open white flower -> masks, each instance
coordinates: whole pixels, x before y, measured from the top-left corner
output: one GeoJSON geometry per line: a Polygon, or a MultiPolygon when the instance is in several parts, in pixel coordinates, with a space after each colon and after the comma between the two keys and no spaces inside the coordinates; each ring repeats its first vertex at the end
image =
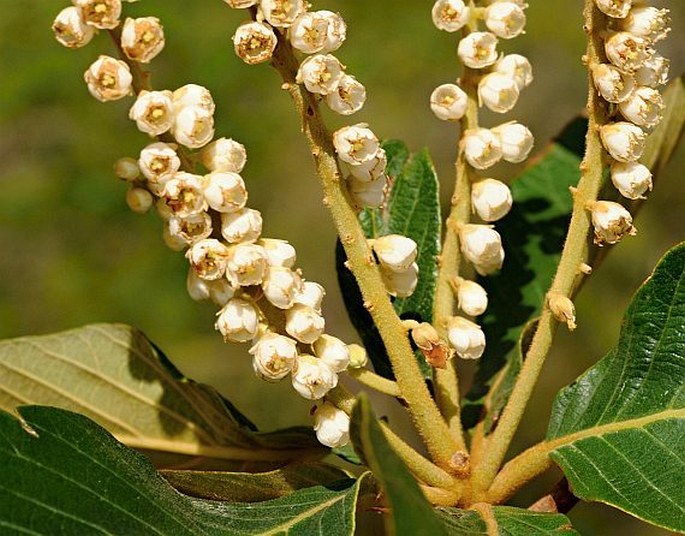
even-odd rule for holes
{"type": "Polygon", "coordinates": [[[171,145],[161,142],[157,142],[147,146],[141,151],[138,163],[141,173],[152,183],[158,185],[162,185],[173,177],[179,171],[181,163],[179,158],[175,150],[171,145]]]}
{"type": "Polygon", "coordinates": [[[273,333],[267,332],[259,338],[249,351],[253,356],[253,368],[257,376],[267,381],[277,381],[282,379],[294,370],[297,362],[297,345],[295,341],[285,336],[273,333]]]}
{"type": "Polygon", "coordinates": [[[513,109],[517,102],[519,97],[519,89],[516,80],[511,76],[497,72],[493,72],[483,77],[480,81],[478,87],[479,104],[484,105],[492,111],[498,113],[505,113],[513,109]]]}
{"type": "Polygon", "coordinates": [[[644,198],[644,194],[652,189],[652,173],[647,167],[639,163],[631,162],[614,162],[611,166],[611,180],[614,185],[624,197],[634,200],[644,198]]]}
{"type": "Polygon", "coordinates": [[[182,110],[186,108],[199,108],[210,114],[214,114],[215,110],[215,104],[210,91],[205,87],[195,84],[188,84],[176,89],[173,93],[173,99],[174,109],[177,114],[182,110]]]}
{"type": "Polygon", "coordinates": [[[143,90],[139,94],[134,104],[129,111],[129,118],[135,122],[139,130],[152,136],[158,136],[170,130],[174,122],[174,114],[172,96],[171,91],[147,91],[143,90]]]}
{"type": "Polygon", "coordinates": [[[346,116],[354,114],[362,108],[366,99],[366,88],[352,76],[346,74],[342,76],[336,89],[330,93],[326,95],[326,102],[330,109],[337,113],[346,116]]]}
{"type": "Polygon", "coordinates": [[[288,309],[285,314],[286,318],[285,330],[291,336],[302,343],[311,344],[319,338],[323,333],[325,326],[325,321],[319,312],[308,306],[297,303],[295,303],[292,308],[288,309]]]}
{"type": "Polygon", "coordinates": [[[619,109],[624,118],[637,125],[646,128],[652,128],[659,124],[663,117],[663,113],[664,105],[662,97],[659,91],[650,87],[639,87],[625,100],[619,104],[619,109]]]}
{"type": "Polygon", "coordinates": [[[224,137],[216,140],[211,143],[204,148],[201,153],[201,159],[204,166],[211,171],[239,173],[243,170],[247,160],[247,154],[244,145],[232,139],[228,139],[224,137]]]}
{"type": "Polygon", "coordinates": [[[458,85],[449,83],[438,86],[432,93],[430,99],[430,105],[431,109],[438,119],[449,121],[459,121],[465,115],[468,102],[468,96],[458,85]]]}
{"type": "Polygon", "coordinates": [[[212,113],[203,108],[195,106],[191,106],[182,108],[177,112],[174,125],[172,129],[172,134],[178,143],[192,149],[196,149],[204,146],[211,141],[214,136],[214,118],[212,113]]]}
{"type": "Polygon", "coordinates": [[[480,170],[488,168],[500,161],[502,157],[502,146],[500,137],[490,130],[483,128],[477,128],[465,132],[462,140],[464,151],[464,155],[468,163],[473,167],[480,170]]]}
{"type": "Polygon", "coordinates": [[[312,400],[317,400],[323,398],[329,391],[337,386],[338,382],[338,376],[325,362],[313,356],[304,354],[298,356],[296,368],[292,375],[292,384],[294,388],[302,397],[312,400]]]}
{"type": "Polygon", "coordinates": [[[270,60],[277,45],[277,37],[270,25],[260,22],[251,22],[240,25],[233,36],[234,50],[237,56],[246,63],[252,65],[262,63],[270,60]]]}
{"type": "Polygon", "coordinates": [[[470,9],[463,0],[437,0],[432,9],[432,18],[433,22],[438,29],[449,32],[455,32],[461,29],[468,21],[471,14],[470,9]]]}
{"type": "Polygon", "coordinates": [[[381,148],[379,148],[374,157],[366,162],[355,164],[348,164],[349,171],[354,178],[363,182],[371,182],[384,176],[387,165],[387,156],[385,150],[381,148]]]}
{"type": "Polygon", "coordinates": [[[241,176],[235,172],[213,172],[206,176],[206,184],[204,190],[204,195],[210,207],[215,210],[223,213],[236,212],[244,208],[248,196],[244,181],[241,176]]]}
{"type": "Polygon", "coordinates": [[[255,209],[244,208],[233,212],[226,212],[221,214],[221,233],[225,240],[230,243],[247,242],[253,242],[257,240],[261,234],[263,222],[262,217],[260,212],[255,209]]]}
{"type": "Polygon", "coordinates": [[[350,353],[346,344],[339,339],[330,335],[323,334],[312,345],[315,355],[328,365],[334,372],[338,373],[342,372],[348,368],[350,361],[350,353]]]}
{"type": "Polygon", "coordinates": [[[301,293],[303,287],[303,283],[300,276],[297,272],[285,267],[277,266],[269,266],[266,271],[262,284],[262,288],[266,299],[277,308],[284,309],[288,309],[293,306],[295,297],[301,293]]]}
{"type": "Polygon", "coordinates": [[[635,162],[641,157],[645,147],[646,138],[646,134],[640,127],[628,122],[616,122],[605,125],[600,128],[600,137],[605,148],[613,159],[622,162],[635,162]]]}
{"type": "Polygon", "coordinates": [[[318,54],[306,58],[301,64],[296,76],[296,82],[304,85],[309,92],[322,95],[327,95],[336,91],[344,75],[344,67],[335,56],[328,54],[318,54]]]}
{"type": "Polygon", "coordinates": [[[59,43],[68,48],[79,48],[89,43],[93,38],[95,31],[93,26],[86,23],[82,16],[80,9],[74,6],[70,6],[65,8],[58,14],[53,23],[52,27],[55,37],[59,43]]]}
{"type": "Polygon", "coordinates": [[[259,324],[259,314],[254,305],[250,302],[242,299],[234,298],[229,301],[223,309],[219,312],[215,326],[218,331],[223,335],[225,341],[238,342],[246,342],[254,338],[258,332],[259,324]]]}
{"type": "Polygon", "coordinates": [[[489,30],[497,36],[504,39],[511,39],[521,35],[524,31],[526,20],[526,16],[522,7],[514,2],[502,1],[498,1],[487,7],[485,13],[485,23],[489,30]]]}
{"type": "Polygon", "coordinates": [[[148,63],[162,51],[165,45],[165,40],[163,28],[158,18],[154,17],[144,17],[140,18],[127,18],[122,29],[121,40],[121,48],[129,59],[142,63],[148,63]]]}
{"type": "Polygon", "coordinates": [[[605,42],[605,51],[609,61],[623,71],[630,72],[640,68],[653,54],[653,49],[651,48],[649,40],[632,34],[627,32],[616,32],[609,35],[605,42]]]}
{"type": "Polygon", "coordinates": [[[161,195],[162,199],[172,215],[180,217],[185,217],[205,211],[208,207],[203,192],[203,177],[185,172],[178,172],[169,180],[165,182],[161,195]]]}
{"type": "Polygon", "coordinates": [[[587,208],[591,211],[593,224],[595,233],[595,243],[599,245],[608,244],[615,244],[625,235],[634,235],[638,232],[632,224],[632,218],[629,212],[621,205],[617,203],[608,201],[597,201],[589,204],[587,208]]]}
{"type": "Polygon", "coordinates": [[[304,0],[260,0],[260,7],[264,17],[268,23],[275,27],[287,28],[307,9],[304,0]]]}
{"type": "Polygon", "coordinates": [[[83,76],[87,84],[89,92],[97,99],[103,102],[111,101],[120,99],[130,94],[132,90],[132,83],[133,79],[128,65],[124,62],[108,56],[101,55],[88,69],[83,76]]]}
{"type": "Polygon", "coordinates": [[[301,293],[295,297],[294,303],[304,305],[319,313],[321,312],[322,301],[326,294],[323,286],[313,281],[304,281],[301,293]]]}
{"type": "Polygon", "coordinates": [[[191,215],[184,217],[180,217],[172,216],[167,223],[170,235],[178,238],[188,245],[191,245],[198,241],[209,237],[212,232],[212,220],[209,214],[205,212],[191,215]]]}
{"type": "Polygon", "coordinates": [[[492,65],[496,62],[498,57],[497,50],[498,39],[493,33],[487,32],[472,32],[465,37],[459,42],[457,52],[459,57],[466,66],[473,69],[482,69],[492,65]]]}
{"type": "Polygon", "coordinates": [[[270,266],[280,266],[288,268],[292,268],[296,261],[296,250],[291,244],[284,240],[263,238],[256,243],[263,248],[270,266]]]}
{"type": "Polygon", "coordinates": [[[380,142],[374,133],[364,124],[359,124],[351,126],[346,126],[336,131],[333,135],[333,142],[339,158],[347,163],[354,165],[366,163],[376,158],[380,147],[380,142]]]}
{"type": "Polygon", "coordinates": [[[632,93],[635,88],[635,79],[631,74],[622,72],[620,69],[610,64],[596,64],[592,69],[593,81],[600,95],[609,102],[614,103],[619,103],[627,99],[632,93]]]}
{"type": "Polygon", "coordinates": [[[111,29],[115,28],[119,25],[122,8],[121,0],[72,0],[74,5],[80,9],[83,20],[88,24],[99,29],[111,29]]]}
{"type": "Polygon", "coordinates": [[[632,6],[633,0],[595,0],[598,9],[608,16],[614,18],[623,18],[627,16],[632,6]]]}
{"type": "Polygon", "coordinates": [[[513,78],[516,81],[519,91],[530,85],[533,81],[533,74],[532,67],[529,60],[523,56],[518,54],[509,54],[504,56],[496,62],[493,68],[495,72],[507,75],[513,78]]]}
{"type": "Polygon", "coordinates": [[[524,161],[529,156],[534,144],[534,137],[528,128],[518,122],[512,121],[493,128],[491,132],[499,138],[502,157],[505,161],[512,163],[519,163],[524,161]]]}
{"type": "Polygon", "coordinates": [[[215,280],[221,278],[225,273],[229,255],[229,250],[227,246],[215,239],[207,238],[197,242],[190,248],[186,254],[192,268],[199,277],[206,280],[215,280]]]}
{"type": "Polygon", "coordinates": [[[647,59],[634,73],[637,84],[643,86],[655,87],[666,84],[668,80],[670,67],[670,61],[659,54],[654,54],[651,58],[647,59]]]}
{"type": "Polygon", "coordinates": [[[268,268],[268,264],[266,255],[261,247],[250,243],[242,243],[230,247],[226,268],[226,279],[235,287],[261,285],[268,268]]]}
{"type": "Polygon", "coordinates": [[[664,39],[670,30],[670,18],[668,9],[661,9],[647,5],[635,5],[620,23],[621,29],[634,35],[640,36],[655,42],[664,39]]]}

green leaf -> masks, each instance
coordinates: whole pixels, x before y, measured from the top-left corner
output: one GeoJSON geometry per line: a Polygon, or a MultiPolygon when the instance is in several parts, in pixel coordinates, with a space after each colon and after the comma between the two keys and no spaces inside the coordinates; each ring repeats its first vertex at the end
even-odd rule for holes
{"type": "Polygon", "coordinates": [[[327,486],[314,486],[271,501],[248,504],[233,504],[189,498],[177,492],[157,473],[145,457],[119,443],[107,432],[85,417],[62,409],[32,406],[18,408],[23,421],[0,411],[0,526],[5,534],[153,534],[175,536],[196,535],[287,534],[303,536],[350,536],[354,533],[356,501],[367,478],[355,481],[347,479],[327,486]]]}
{"type": "Polygon", "coordinates": [[[390,511],[385,521],[387,535],[436,536],[447,534],[434,510],[425,498],[416,481],[398,456],[389,445],[381,428],[374,414],[367,396],[362,394],[353,408],[351,427],[351,437],[357,451],[361,454],[383,489],[390,511]]]}
{"type": "Polygon", "coordinates": [[[473,510],[461,510],[450,508],[443,508],[439,509],[443,522],[455,536],[557,536],[561,535],[568,536],[580,534],[572,528],[569,520],[565,515],[540,513],[519,508],[500,506],[483,505],[473,510]]]}
{"type": "Polygon", "coordinates": [[[258,434],[253,424],[213,389],[183,377],[160,351],[139,331],[129,326],[98,324],[52,335],[27,337],[0,342],[0,368],[3,380],[0,384],[0,408],[11,412],[17,405],[30,404],[48,405],[68,409],[88,416],[107,429],[124,444],[147,451],[158,465],[173,464],[186,457],[205,457],[229,466],[236,460],[273,464],[297,458],[303,449],[321,450],[310,430],[294,429],[268,434],[258,434]]]}
{"type": "Polygon", "coordinates": [[[670,251],[660,262],[652,275],[636,294],[626,313],[618,346],[570,386],[562,390],[556,398],[548,431],[552,459],[561,466],[575,495],[584,500],[605,502],[651,523],[676,531],[685,531],[685,490],[682,479],[685,472],[685,243],[670,251]]]}

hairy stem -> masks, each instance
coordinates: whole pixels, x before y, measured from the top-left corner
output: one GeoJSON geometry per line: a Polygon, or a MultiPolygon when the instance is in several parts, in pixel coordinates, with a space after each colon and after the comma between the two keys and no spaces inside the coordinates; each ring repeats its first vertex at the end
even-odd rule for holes
{"type": "MultiPolygon", "coordinates": [[[[573,190],[574,204],[570,225],[559,265],[550,290],[565,296],[571,296],[579,274],[579,266],[586,260],[588,236],[591,226],[591,218],[586,209],[587,203],[596,199],[602,183],[603,173],[603,150],[599,135],[599,127],[606,122],[606,111],[589,76],[587,108],[589,119],[585,156],[580,166],[581,176],[577,189],[573,190]]],[[[483,491],[490,487],[503,460],[520,422],[552,343],[558,324],[548,307],[544,307],[538,326],[511,395],[496,429],[487,442],[481,462],[474,468],[473,483],[475,489],[483,491]]],[[[603,51],[601,33],[605,26],[605,18],[595,6],[594,0],[585,0],[584,15],[584,28],[588,36],[587,53],[585,59],[589,67],[603,60],[603,51]]]]}
{"type": "Polygon", "coordinates": [[[362,368],[355,369],[351,368],[346,371],[347,373],[358,382],[365,386],[373,389],[381,393],[397,398],[401,398],[402,395],[396,382],[387,379],[381,376],[376,374],[368,369],[362,368]]]}

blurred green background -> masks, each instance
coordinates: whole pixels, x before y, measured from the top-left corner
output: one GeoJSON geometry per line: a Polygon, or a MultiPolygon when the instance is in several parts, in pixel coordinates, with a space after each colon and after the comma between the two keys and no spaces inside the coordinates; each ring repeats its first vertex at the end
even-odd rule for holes
{"type": "MultiPolygon", "coordinates": [[[[254,379],[245,347],[224,345],[213,329],[214,307],[190,301],[185,292],[185,262],[182,255],[166,249],[161,240],[161,224],[155,215],[137,216],[127,210],[124,199],[126,186],[111,174],[112,163],[121,156],[135,156],[147,140],[126,117],[130,100],[105,105],[88,95],[81,73],[101,53],[113,53],[107,34],[98,35],[86,48],[71,52],[55,43],[49,28],[56,13],[68,3],[63,0],[0,0],[0,185],[4,200],[0,213],[0,338],[52,332],[93,322],[123,322],[141,327],[189,377],[215,385],[264,429],[308,422],[309,403],[297,398],[288,385],[267,385],[254,379]]],[[[230,10],[221,0],[149,0],[125,6],[126,14],[160,16],[167,33],[167,48],[151,67],[154,87],[173,89],[190,81],[210,87],[217,104],[217,135],[237,138],[248,147],[249,161],[243,174],[250,190],[250,205],[265,215],[265,236],[289,239],[295,246],[306,278],[322,282],[329,292],[324,307],[329,331],[349,341],[356,339],[337,292],[333,260],[334,230],[323,207],[310,160],[287,94],[279,89],[279,78],[268,66],[248,67],[233,55],[230,37],[245,13],[230,10]]],[[[365,109],[353,121],[367,121],[381,138],[403,138],[413,150],[429,146],[444,185],[443,198],[449,198],[456,127],[435,120],[426,103],[433,88],[458,76],[455,36],[434,30],[430,18],[431,1],[399,0],[354,1],[328,0],[313,7],[340,11],[349,23],[348,41],[338,54],[349,70],[367,86],[369,97],[365,109]]],[[[639,235],[620,244],[584,289],[578,302],[579,329],[571,336],[561,331],[515,448],[531,445],[544,434],[551,400],[557,390],[597,360],[616,342],[622,312],[634,291],[666,249],[685,238],[685,151],[682,147],[637,220],[639,235]]],[[[517,118],[531,127],[539,149],[584,107],[586,80],[580,60],[585,45],[580,16],[582,0],[530,0],[528,34],[503,44],[503,49],[528,55],[534,65],[537,81],[523,93],[519,106],[504,117],[485,116],[486,125],[517,118]]],[[[598,505],[581,505],[570,514],[576,528],[584,534],[665,534],[598,505]]],[[[671,58],[673,76],[685,71],[685,4],[680,0],[660,3],[671,8],[675,29],[661,50],[671,58]]],[[[551,475],[547,482],[522,494],[521,505],[536,497],[559,475],[551,475]]],[[[341,118],[330,116],[331,126],[344,124],[341,118]]],[[[500,176],[512,176],[516,170],[507,167],[500,176]]]]}

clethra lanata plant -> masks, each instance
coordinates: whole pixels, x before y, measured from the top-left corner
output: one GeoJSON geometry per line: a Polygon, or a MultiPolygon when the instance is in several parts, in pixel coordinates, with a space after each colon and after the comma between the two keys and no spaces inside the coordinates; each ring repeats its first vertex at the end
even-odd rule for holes
{"type": "Polygon", "coordinates": [[[525,33],[528,4],[521,0],[439,0],[424,9],[437,30],[454,34],[455,65],[436,89],[426,87],[426,104],[438,120],[455,123],[455,179],[446,219],[442,222],[436,173],[426,150],[414,154],[400,141],[380,138],[362,118],[367,89],[337,56],[349,30],[342,15],[302,0],[223,0],[229,9],[243,10],[245,22],[231,29],[234,54],[248,65],[275,69],[290,96],[315,167],[324,206],[335,224],[337,276],[358,341],[342,341],[326,323],[325,288],[298,266],[295,247],[276,232],[263,233],[264,216],[248,197],[247,148],[233,137],[241,132],[215,132],[216,104],[209,89],[193,82],[176,88],[155,87],[151,63],[165,48],[166,33],[159,17],[129,17],[123,0],[75,0],[58,14],[52,27],[57,42],[70,49],[86,47],[97,33],[110,34],[112,46],[96,52],[83,77],[88,91],[99,102],[129,100],[129,118],[150,142],[114,163],[114,174],[127,184],[126,203],[135,213],[157,212],[164,244],[187,259],[186,289],[191,299],[215,304],[217,333],[251,361],[256,378],[268,382],[290,382],[295,395],[311,401],[311,427],[263,433],[213,388],[187,380],[139,330],[121,325],[96,324],[54,335],[14,339],[0,344],[0,525],[4,534],[312,534],[487,535],[577,534],[567,514],[580,501],[600,501],[667,530],[685,533],[685,243],[671,249],[632,298],[616,348],[556,396],[546,437],[522,453],[510,450],[560,325],[573,332],[579,322],[573,299],[614,246],[637,232],[633,219],[677,147],[685,125],[685,91],[682,78],[669,79],[669,61],[655,50],[670,31],[669,11],[646,0],[585,0],[583,9],[588,87],[586,111],[535,158],[530,159],[535,140],[523,117],[510,118],[519,98],[534,81],[534,66],[523,54],[502,52],[501,44],[525,33]],[[564,477],[538,500],[523,507],[517,493],[557,465],[564,477]],[[377,419],[372,406],[384,396],[400,403],[390,417],[377,419]],[[344,117],[346,125],[334,130],[325,123],[331,112],[344,117]],[[478,366],[466,393],[460,375],[478,366]],[[548,230],[555,225],[566,238],[550,242],[548,230]],[[512,163],[520,176],[506,180],[512,163]]]}

